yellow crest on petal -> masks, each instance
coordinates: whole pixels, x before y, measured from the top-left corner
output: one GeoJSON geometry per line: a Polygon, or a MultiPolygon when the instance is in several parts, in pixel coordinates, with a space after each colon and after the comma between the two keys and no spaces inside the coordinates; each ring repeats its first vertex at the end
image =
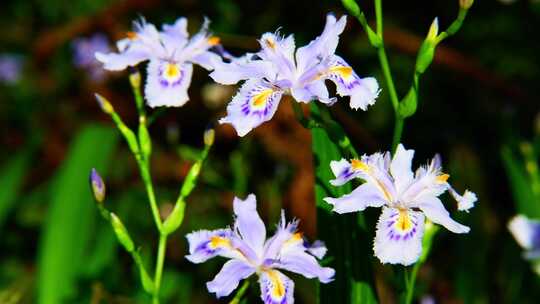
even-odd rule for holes
{"type": "Polygon", "coordinates": [[[408,210],[400,210],[399,213],[398,219],[395,223],[394,225],[397,230],[403,233],[408,231],[412,228],[413,224],[407,211],[408,210]]]}
{"type": "Polygon", "coordinates": [[[447,182],[447,181],[450,176],[449,174],[442,174],[436,177],[436,182],[438,183],[442,183],[440,184],[447,182]]]}
{"type": "Polygon", "coordinates": [[[280,276],[278,272],[274,270],[267,270],[266,272],[271,283],[271,296],[275,299],[282,299],[285,295],[286,290],[285,289],[285,285],[280,276]]]}
{"type": "Polygon", "coordinates": [[[369,169],[369,165],[364,162],[357,159],[352,159],[351,162],[351,167],[355,170],[368,171],[369,169]]]}
{"type": "Polygon", "coordinates": [[[231,247],[231,243],[229,239],[223,237],[217,236],[212,236],[210,240],[210,247],[214,249],[216,248],[231,247]]]}
{"type": "Polygon", "coordinates": [[[351,77],[353,71],[351,67],[347,66],[334,66],[330,68],[330,72],[333,73],[337,74],[341,77],[347,79],[351,77]]]}
{"type": "Polygon", "coordinates": [[[252,97],[251,101],[253,106],[257,108],[261,108],[265,107],[268,100],[274,91],[271,89],[265,89],[252,96],[252,97]]]}

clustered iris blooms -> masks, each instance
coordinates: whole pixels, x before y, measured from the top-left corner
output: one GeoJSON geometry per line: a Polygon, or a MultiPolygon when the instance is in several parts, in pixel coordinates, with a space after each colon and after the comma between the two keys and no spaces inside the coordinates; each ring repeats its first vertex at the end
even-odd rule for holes
{"type": "Polygon", "coordinates": [[[438,197],[448,190],[458,203],[458,209],[465,211],[473,207],[474,203],[477,199],[475,194],[467,190],[462,197],[447,182],[449,175],[442,172],[440,157],[436,155],[429,165],[420,167],[414,174],[411,168],[414,150],[407,150],[400,144],[392,159],[389,152],[362,156],[360,159],[332,161],[330,165],[336,178],[330,182],[337,187],[357,178],[366,181],[350,193],[339,198],[325,198],[326,202],[334,206],[334,211],[341,214],[358,211],[362,211],[368,207],[383,207],[382,213],[377,224],[376,236],[374,242],[374,252],[381,262],[385,263],[409,265],[417,261],[422,251],[422,238],[424,231],[425,217],[455,233],[468,233],[470,228],[453,220],[438,197]]]}
{"type": "Polygon", "coordinates": [[[216,82],[223,84],[234,84],[246,79],[238,93],[227,107],[227,115],[219,122],[232,124],[239,136],[244,136],[254,128],[271,119],[275,113],[283,94],[289,94],[298,102],[307,103],[314,99],[329,105],[336,101],[335,97],[330,98],[325,80],[329,80],[335,83],[337,94],[341,96],[350,96],[350,106],[355,109],[366,110],[368,106],[373,104],[379,93],[379,87],[377,81],[373,78],[360,78],[346,61],[335,54],[340,35],[346,26],[346,15],[337,20],[334,15],[328,14],[325,27],[321,35],[307,45],[295,50],[295,41],[293,35],[282,37],[276,33],[264,33],[259,41],[261,48],[259,52],[234,59],[229,63],[218,64],[215,69],[210,75],[216,82]]]}
{"type": "Polygon", "coordinates": [[[209,21],[205,21],[200,31],[190,38],[187,29],[187,19],[182,17],[173,24],[163,26],[162,31],[158,31],[153,24],[147,23],[144,19],[134,23],[135,31],[128,33],[128,37],[117,42],[118,53],[96,53],[96,58],[103,63],[105,69],[114,71],[123,70],[130,66],[134,66],[143,61],[149,60],[145,90],[146,103],[151,107],[163,106],[176,107],[184,105],[189,99],[187,90],[191,82],[193,64],[197,64],[208,70],[212,70],[216,63],[221,61],[221,56],[209,50],[219,43],[219,39],[210,35],[208,31],[209,21]]]}
{"type": "Polygon", "coordinates": [[[293,296],[294,282],[277,269],[286,270],[300,274],[308,278],[316,278],[325,283],[331,282],[335,273],[332,268],[321,267],[317,260],[323,258],[326,252],[325,246],[319,241],[310,246],[303,238],[301,233],[297,231],[297,221],[286,223],[283,211],[275,234],[267,240],[265,226],[256,209],[256,198],[252,193],[244,200],[234,199],[233,206],[235,217],[233,228],[228,228],[209,231],[205,230],[194,232],[187,235],[189,243],[189,255],[185,257],[193,263],[201,263],[216,256],[221,256],[229,259],[213,280],[207,283],[208,290],[218,297],[226,296],[236,289],[240,281],[249,277],[254,274],[258,274],[262,300],[268,304],[289,304],[294,302],[293,296]]]}

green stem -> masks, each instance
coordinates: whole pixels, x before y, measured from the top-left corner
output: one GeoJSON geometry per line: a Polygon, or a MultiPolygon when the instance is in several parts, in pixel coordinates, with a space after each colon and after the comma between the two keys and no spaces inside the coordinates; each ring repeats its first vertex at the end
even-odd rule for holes
{"type": "Polygon", "coordinates": [[[152,182],[150,174],[150,170],[148,162],[145,160],[138,158],[138,163],[142,179],[145,185],[146,190],[155,224],[159,231],[161,232],[162,226],[162,222],[160,217],[159,210],[156,200],[152,182]]]}
{"type": "Polygon", "coordinates": [[[153,304],[159,304],[159,294],[163,270],[167,241],[167,236],[163,234],[160,235],[158,250],[154,280],[155,287],[153,297],[153,304]]]}
{"type": "Polygon", "coordinates": [[[395,121],[393,137],[392,144],[392,154],[394,154],[401,140],[401,136],[403,131],[404,123],[404,119],[398,116],[397,116],[395,121]]]}
{"type": "Polygon", "coordinates": [[[229,303],[230,304],[239,304],[247,290],[249,286],[249,280],[245,279],[241,287],[238,291],[235,296],[229,303]]]}
{"type": "Polygon", "coordinates": [[[405,277],[406,283],[406,291],[405,304],[409,304],[412,303],[417,274],[418,271],[422,263],[418,262],[413,266],[413,268],[411,273],[408,277],[408,272],[406,268],[405,269],[406,279],[405,277]]]}

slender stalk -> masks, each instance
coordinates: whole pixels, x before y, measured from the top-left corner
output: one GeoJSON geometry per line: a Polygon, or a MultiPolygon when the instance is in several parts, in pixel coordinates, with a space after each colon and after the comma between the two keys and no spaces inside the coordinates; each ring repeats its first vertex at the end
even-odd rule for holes
{"type": "Polygon", "coordinates": [[[229,303],[230,304],[239,304],[247,290],[249,286],[249,280],[245,279],[241,287],[238,291],[234,297],[229,303]]]}
{"type": "Polygon", "coordinates": [[[151,178],[150,173],[149,165],[147,160],[143,160],[139,158],[138,161],[141,176],[145,185],[146,190],[153,216],[156,226],[161,233],[162,226],[162,222],[160,217],[158,205],[157,204],[155,195],[151,178]]]}
{"type": "Polygon", "coordinates": [[[160,235],[158,250],[154,280],[154,285],[155,287],[153,297],[153,304],[159,304],[159,294],[163,270],[167,241],[167,236],[163,234],[160,235]]]}
{"type": "Polygon", "coordinates": [[[392,154],[394,154],[400,142],[402,133],[403,131],[404,123],[404,119],[398,116],[395,121],[393,137],[392,144],[392,154]]]}
{"type": "Polygon", "coordinates": [[[412,303],[417,274],[418,271],[422,263],[418,262],[413,266],[413,267],[409,277],[407,269],[405,267],[405,271],[406,277],[405,276],[406,283],[406,291],[405,304],[409,304],[412,303]]]}

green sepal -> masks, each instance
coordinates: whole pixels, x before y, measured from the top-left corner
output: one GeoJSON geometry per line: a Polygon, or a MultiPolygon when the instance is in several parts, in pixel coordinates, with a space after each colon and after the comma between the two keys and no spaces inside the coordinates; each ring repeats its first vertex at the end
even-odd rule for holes
{"type": "Polygon", "coordinates": [[[147,293],[152,294],[154,293],[155,287],[154,281],[151,278],[145,268],[139,253],[139,249],[136,249],[138,250],[132,252],[132,255],[135,262],[138,268],[141,282],[143,288],[147,293]]]}
{"type": "Polygon", "coordinates": [[[183,197],[187,197],[192,191],[196,185],[197,179],[200,172],[202,165],[202,161],[197,161],[199,162],[194,163],[190,169],[185,179],[180,192],[180,196],[183,197]]]}
{"type": "Polygon", "coordinates": [[[111,212],[110,214],[111,224],[116,235],[118,240],[121,244],[126,250],[127,251],[131,253],[134,249],[134,244],[127,230],[121,221],[115,214],[111,212]]]}
{"type": "Polygon", "coordinates": [[[166,235],[168,235],[172,233],[179,228],[183,221],[185,209],[185,202],[182,200],[177,202],[173,210],[167,218],[164,223],[162,229],[162,233],[166,235]]]}
{"type": "Polygon", "coordinates": [[[416,91],[414,87],[411,87],[409,91],[402,101],[399,104],[398,109],[398,113],[401,118],[406,118],[411,116],[414,115],[417,109],[417,95],[416,91]]]}
{"type": "Polygon", "coordinates": [[[145,157],[147,157],[151,154],[152,148],[152,144],[150,135],[146,126],[146,122],[144,118],[144,116],[142,116],[139,125],[138,131],[140,148],[142,153],[145,157]]]}
{"type": "Polygon", "coordinates": [[[428,40],[425,40],[422,44],[418,52],[415,69],[417,73],[421,74],[422,75],[432,62],[434,57],[435,51],[436,43],[433,42],[428,40]]]}

